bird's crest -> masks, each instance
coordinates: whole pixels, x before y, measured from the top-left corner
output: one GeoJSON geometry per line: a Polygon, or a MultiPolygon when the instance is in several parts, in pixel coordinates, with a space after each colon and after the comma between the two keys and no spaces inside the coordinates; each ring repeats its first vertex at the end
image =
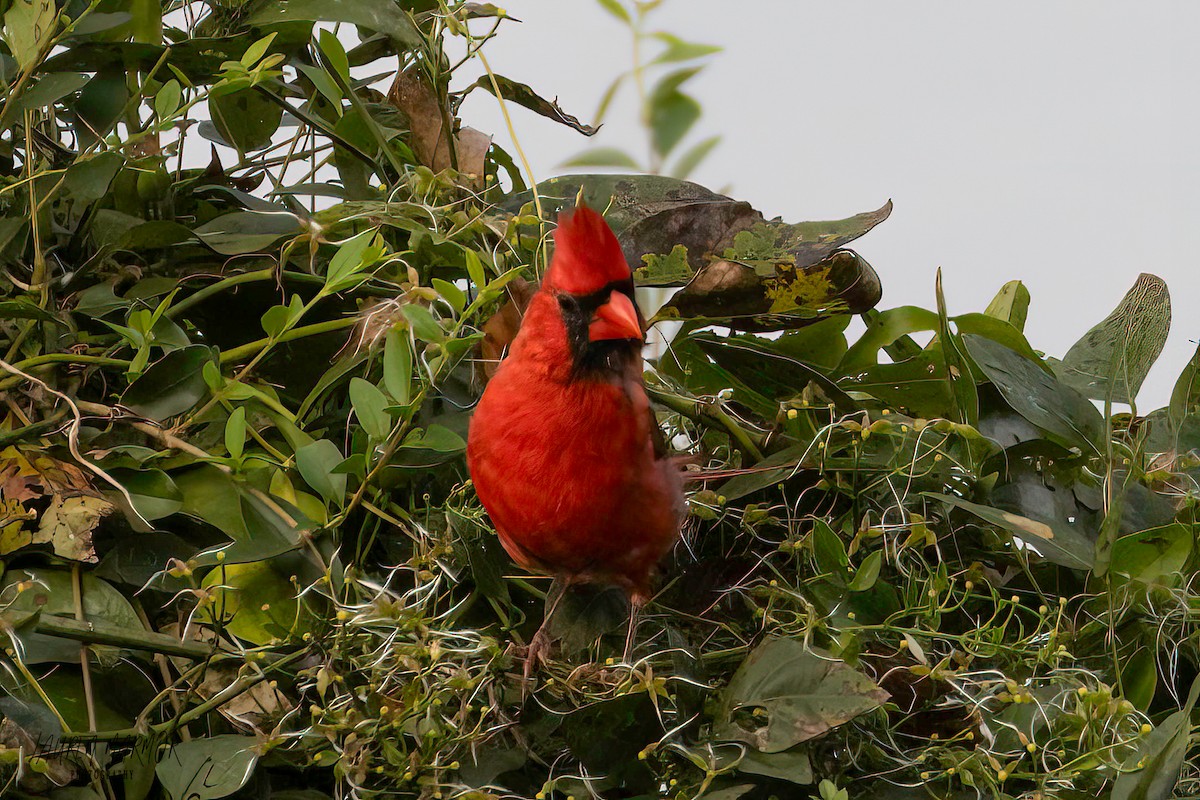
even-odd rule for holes
{"type": "Polygon", "coordinates": [[[574,209],[560,214],[557,228],[554,233],[555,249],[545,281],[547,286],[570,294],[584,296],[600,290],[611,283],[630,280],[631,272],[617,238],[601,215],[590,208],[580,205],[574,209]]]}

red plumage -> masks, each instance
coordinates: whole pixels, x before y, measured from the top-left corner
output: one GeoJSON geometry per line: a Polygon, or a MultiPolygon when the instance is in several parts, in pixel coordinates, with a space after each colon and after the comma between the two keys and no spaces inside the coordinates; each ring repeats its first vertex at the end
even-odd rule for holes
{"type": "Polygon", "coordinates": [[[684,512],[681,475],[657,445],[658,429],[642,381],[643,322],[634,305],[632,275],[615,236],[597,212],[581,207],[560,217],[552,263],[541,288],[532,299],[510,352],[488,384],[471,422],[467,458],[475,488],[510,556],[523,567],[574,582],[596,582],[624,586],[637,607],[648,598],[655,566],[677,541],[684,512]]]}

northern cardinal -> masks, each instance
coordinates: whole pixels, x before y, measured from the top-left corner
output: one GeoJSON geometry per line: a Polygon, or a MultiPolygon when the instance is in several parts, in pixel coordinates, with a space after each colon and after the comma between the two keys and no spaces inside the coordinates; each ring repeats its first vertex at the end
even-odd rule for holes
{"type": "Polygon", "coordinates": [[[646,325],[634,302],[633,276],[615,236],[600,214],[582,205],[561,215],[554,234],[555,250],[543,283],[531,300],[512,348],[487,386],[470,422],[467,459],[474,485],[507,553],[523,568],[556,577],[547,599],[546,621],[530,643],[525,667],[527,676],[550,643],[545,629],[562,592],[574,582],[616,585],[628,591],[632,611],[625,655],[629,653],[637,611],[649,599],[656,566],[677,540],[686,508],[679,470],[669,458],[643,385],[641,353],[646,325]]]}

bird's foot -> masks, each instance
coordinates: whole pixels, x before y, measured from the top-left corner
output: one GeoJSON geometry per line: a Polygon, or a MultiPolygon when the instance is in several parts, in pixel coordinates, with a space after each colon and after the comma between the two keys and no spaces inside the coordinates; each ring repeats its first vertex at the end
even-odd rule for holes
{"type": "Polygon", "coordinates": [[[542,626],[532,637],[527,647],[523,670],[524,684],[528,684],[536,669],[544,663],[550,652],[552,644],[551,638],[542,626]]]}

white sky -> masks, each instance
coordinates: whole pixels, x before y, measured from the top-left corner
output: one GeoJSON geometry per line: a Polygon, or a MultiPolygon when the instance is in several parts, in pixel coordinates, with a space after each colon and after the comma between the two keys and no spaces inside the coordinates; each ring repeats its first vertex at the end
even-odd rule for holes
{"type": "MultiPolygon", "coordinates": [[[[1026,332],[1035,347],[1057,357],[1113,307],[1142,270],[1161,275],[1171,288],[1175,312],[1171,340],[1138,398],[1143,413],[1164,403],[1200,336],[1200,227],[1191,221],[1200,202],[1200,110],[1194,85],[1200,77],[1200,1],[1016,0],[987,5],[956,0],[860,1],[767,0],[742,4],[713,0],[667,0],[652,19],[658,28],[726,49],[689,88],[706,108],[693,140],[719,132],[725,140],[692,179],[730,193],[783,220],[838,219],[895,200],[893,216],[853,246],[880,272],[885,292],[881,308],[910,304],[934,306],[934,272],[941,265],[951,314],[981,310],[1005,280],[1022,279],[1034,296],[1026,332]]],[[[590,0],[512,0],[503,6],[524,23],[505,26],[487,51],[493,70],[529,84],[586,122],[611,78],[630,64],[630,45],[620,26],[590,0]]],[[[636,148],[642,143],[631,93],[626,93],[600,134],[591,140],[516,107],[512,110],[518,133],[539,180],[562,171],[557,165],[590,144],[636,148]]],[[[464,121],[509,144],[495,100],[479,91],[463,106],[464,121]]]]}

